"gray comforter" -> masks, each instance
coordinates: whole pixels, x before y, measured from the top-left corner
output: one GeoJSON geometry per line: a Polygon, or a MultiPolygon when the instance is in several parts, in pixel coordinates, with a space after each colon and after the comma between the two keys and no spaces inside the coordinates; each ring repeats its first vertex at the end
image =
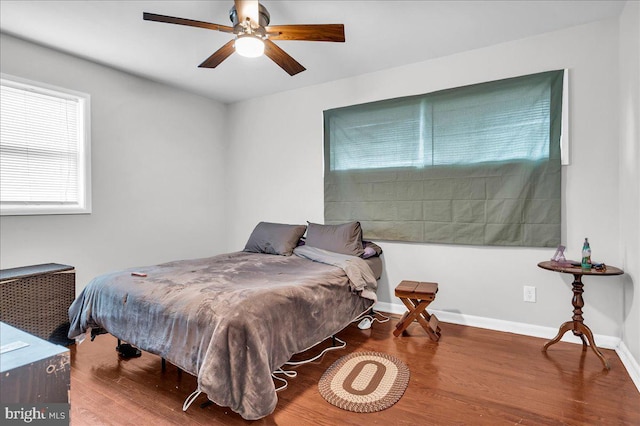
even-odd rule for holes
{"type": "Polygon", "coordinates": [[[75,338],[91,328],[101,329],[146,351],[159,355],[198,378],[198,390],[205,392],[210,400],[221,406],[227,406],[247,420],[259,419],[274,411],[277,399],[271,374],[293,355],[310,347],[342,329],[374,303],[376,282],[369,268],[361,259],[333,257],[330,252],[317,252],[301,247],[296,250],[306,257],[273,255],[239,252],[202,259],[177,261],[134,270],[146,273],[146,277],[131,276],[132,269],[103,275],[91,281],[69,308],[71,326],[68,337],[75,338]]]}

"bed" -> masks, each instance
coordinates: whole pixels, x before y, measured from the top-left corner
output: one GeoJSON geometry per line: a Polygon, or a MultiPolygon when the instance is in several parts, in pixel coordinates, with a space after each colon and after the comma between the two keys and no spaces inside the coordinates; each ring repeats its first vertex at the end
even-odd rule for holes
{"type": "Polygon", "coordinates": [[[70,324],[69,338],[78,338],[88,331],[107,332],[141,349],[158,355],[187,372],[197,376],[198,392],[203,392],[216,404],[230,408],[248,420],[259,419],[273,412],[278,399],[271,375],[295,354],[305,350],[333,335],[371,308],[375,301],[376,280],[380,275],[381,262],[378,256],[362,259],[366,247],[362,243],[359,222],[337,226],[323,225],[289,225],[261,222],[254,230],[244,250],[203,259],[183,260],[106,274],[92,280],[69,308],[70,324]],[[306,244],[301,244],[301,238],[306,230],[306,244]]]}

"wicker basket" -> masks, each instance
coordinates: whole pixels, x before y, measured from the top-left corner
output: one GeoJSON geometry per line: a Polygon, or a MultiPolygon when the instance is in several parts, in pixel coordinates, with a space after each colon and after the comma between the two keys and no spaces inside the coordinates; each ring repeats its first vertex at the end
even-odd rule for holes
{"type": "Polygon", "coordinates": [[[0,320],[39,337],[64,346],[74,343],[67,336],[69,325],[68,309],[75,297],[75,271],[73,266],[55,264],[45,264],[25,267],[0,270],[0,320]]]}

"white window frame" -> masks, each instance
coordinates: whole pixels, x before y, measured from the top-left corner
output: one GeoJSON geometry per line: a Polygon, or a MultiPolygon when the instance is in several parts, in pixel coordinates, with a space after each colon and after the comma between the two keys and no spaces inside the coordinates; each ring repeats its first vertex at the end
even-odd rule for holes
{"type": "Polygon", "coordinates": [[[0,73],[0,80],[2,85],[43,94],[77,101],[79,106],[78,111],[78,135],[80,139],[78,146],[78,201],[72,204],[18,203],[0,203],[0,216],[34,215],[81,214],[91,214],[91,160],[90,95],[85,93],[9,75],[4,73],[0,73]]]}
{"type": "Polygon", "coordinates": [[[560,140],[561,158],[561,163],[563,166],[570,165],[570,154],[569,150],[570,146],[570,135],[569,92],[569,69],[564,69],[563,85],[562,108],[561,138],[560,140]]]}

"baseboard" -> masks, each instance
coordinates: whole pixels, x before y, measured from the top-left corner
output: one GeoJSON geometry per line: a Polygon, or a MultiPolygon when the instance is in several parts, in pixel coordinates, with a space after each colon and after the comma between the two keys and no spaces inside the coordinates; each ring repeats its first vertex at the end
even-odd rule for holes
{"type": "MultiPolygon", "coordinates": [[[[546,339],[551,339],[556,336],[559,328],[548,327],[476,316],[447,311],[429,310],[429,312],[435,314],[440,321],[450,323],[524,335],[546,339]]],[[[620,338],[604,335],[594,334],[598,347],[615,350],[622,362],[639,392],[640,392],[640,367],[620,338]]],[[[374,306],[375,310],[401,315],[405,313],[406,309],[403,305],[384,302],[377,302],[374,306]]],[[[566,333],[561,340],[566,342],[582,344],[581,339],[570,333],[566,333]]]]}
{"type": "Polygon", "coordinates": [[[639,392],[640,392],[640,364],[636,361],[624,342],[621,341],[620,345],[616,348],[616,352],[618,355],[639,392]]]}

